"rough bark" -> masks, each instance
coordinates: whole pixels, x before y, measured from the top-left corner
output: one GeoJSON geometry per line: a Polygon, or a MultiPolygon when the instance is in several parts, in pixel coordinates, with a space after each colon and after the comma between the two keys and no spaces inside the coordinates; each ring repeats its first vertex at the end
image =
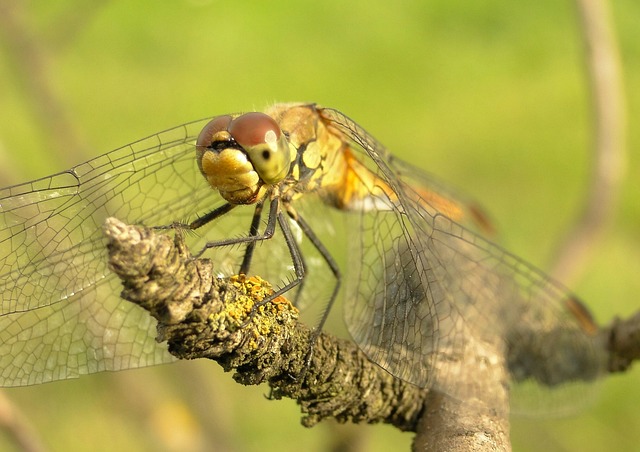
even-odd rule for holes
{"type": "MultiPolygon", "coordinates": [[[[161,233],[148,228],[127,225],[115,219],[107,219],[104,230],[109,240],[109,265],[123,281],[122,297],[146,309],[157,321],[158,341],[167,342],[169,351],[179,359],[207,358],[217,361],[225,370],[234,372],[233,378],[241,384],[250,385],[268,383],[274,398],[288,397],[297,400],[304,414],[303,425],[312,426],[329,417],[341,422],[368,423],[389,423],[404,431],[417,432],[414,450],[510,450],[507,357],[497,357],[496,351],[468,348],[474,356],[463,360],[470,365],[461,376],[461,383],[475,386],[479,398],[462,402],[434,390],[423,390],[397,379],[367,359],[355,344],[323,332],[316,334],[298,320],[298,311],[283,296],[264,303],[272,292],[271,285],[258,277],[235,276],[227,278],[216,278],[213,263],[208,259],[192,257],[178,233],[173,237],[165,231],[161,233]]],[[[640,313],[627,320],[617,320],[597,333],[608,357],[608,373],[626,370],[640,355],[640,313]]]]}

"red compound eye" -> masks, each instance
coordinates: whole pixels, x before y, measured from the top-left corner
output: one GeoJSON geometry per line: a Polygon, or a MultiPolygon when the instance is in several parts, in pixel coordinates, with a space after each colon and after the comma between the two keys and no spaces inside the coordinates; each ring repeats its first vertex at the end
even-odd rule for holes
{"type": "Polygon", "coordinates": [[[232,121],[228,128],[228,131],[238,144],[244,148],[251,148],[263,144],[268,141],[272,142],[280,138],[281,134],[281,130],[275,120],[266,114],[258,112],[251,112],[243,115],[232,121]]]}
{"type": "Polygon", "coordinates": [[[231,116],[225,115],[227,116],[219,116],[213,119],[203,128],[198,137],[196,144],[197,147],[204,148],[208,147],[212,144],[214,135],[219,132],[223,131],[227,131],[228,127],[232,120],[231,116]]]}

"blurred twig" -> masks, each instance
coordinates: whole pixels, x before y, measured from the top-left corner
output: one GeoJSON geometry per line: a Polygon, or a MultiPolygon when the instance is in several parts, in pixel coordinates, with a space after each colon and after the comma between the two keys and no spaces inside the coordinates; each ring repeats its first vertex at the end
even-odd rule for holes
{"type": "MultiPolygon", "coordinates": [[[[88,152],[81,135],[73,120],[73,113],[68,110],[64,97],[59,95],[53,82],[55,72],[51,70],[51,62],[74,41],[98,10],[105,5],[105,1],[91,2],[81,5],[73,5],[58,18],[58,23],[52,24],[46,29],[36,29],[29,20],[29,3],[19,0],[0,0],[0,45],[4,45],[6,53],[12,62],[11,68],[15,74],[14,80],[23,90],[26,102],[33,114],[35,126],[47,143],[47,151],[58,157],[61,166],[71,167],[84,160],[88,152]]],[[[146,393],[139,383],[131,380],[128,376],[118,374],[113,377],[114,391],[120,390],[122,397],[114,397],[129,406],[126,410],[140,415],[135,420],[150,418],[142,414],[154,412],[157,407],[151,397],[144,397],[146,393]],[[136,398],[126,397],[132,393],[138,394],[136,398]]],[[[198,425],[204,417],[197,418],[198,427],[207,435],[217,434],[217,445],[222,445],[224,437],[231,436],[227,431],[223,435],[224,423],[214,419],[216,411],[208,410],[208,425],[215,424],[217,430],[198,425]]],[[[15,172],[11,171],[12,163],[8,161],[15,153],[0,152],[0,180],[10,183],[16,183],[15,172]]],[[[3,426],[22,444],[20,433],[27,430],[19,427],[27,421],[23,420],[15,426],[7,421],[3,426]]],[[[160,443],[164,438],[148,426],[145,433],[160,443]]],[[[26,445],[20,445],[26,450],[40,450],[26,445]]],[[[166,381],[158,381],[157,385],[167,385],[166,381]]],[[[15,406],[10,413],[18,413],[15,406]]],[[[166,442],[162,447],[169,448],[166,442]]]]}
{"type": "Polygon", "coordinates": [[[626,162],[625,142],[626,126],[625,108],[620,60],[618,48],[612,26],[608,2],[604,0],[576,0],[580,21],[580,29],[585,48],[585,68],[590,84],[594,136],[593,147],[593,166],[589,189],[582,211],[556,252],[552,273],[558,279],[569,285],[576,280],[612,219],[617,204],[626,162]]]}
{"type": "Polygon", "coordinates": [[[40,452],[45,450],[40,440],[25,418],[19,410],[6,396],[4,392],[0,392],[0,428],[10,436],[16,446],[25,452],[40,452]]]}
{"type": "Polygon", "coordinates": [[[77,39],[88,26],[93,18],[97,16],[99,11],[108,4],[108,0],[94,0],[90,2],[75,2],[59,17],[50,25],[46,38],[49,43],[49,48],[54,50],[58,54],[62,53],[75,44],[77,39]]]}
{"type": "Polygon", "coordinates": [[[64,105],[55,90],[49,68],[50,54],[43,40],[32,32],[25,18],[24,4],[19,1],[6,0],[0,3],[0,32],[8,54],[14,62],[12,66],[16,75],[13,80],[22,85],[28,100],[27,104],[31,109],[37,121],[41,133],[46,139],[49,149],[56,153],[61,159],[65,166],[70,167],[83,160],[85,147],[64,105]]]}

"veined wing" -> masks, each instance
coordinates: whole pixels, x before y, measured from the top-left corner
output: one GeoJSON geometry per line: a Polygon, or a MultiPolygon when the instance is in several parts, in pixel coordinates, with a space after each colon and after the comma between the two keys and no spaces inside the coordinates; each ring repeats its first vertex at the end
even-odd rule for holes
{"type": "MultiPolygon", "coordinates": [[[[593,334],[596,328],[588,312],[572,294],[538,270],[463,226],[440,207],[447,204],[424,195],[439,190],[426,174],[394,157],[378,142],[354,122],[335,110],[323,109],[321,115],[351,142],[354,150],[374,174],[396,194],[389,210],[365,210],[355,213],[361,225],[350,228],[356,233],[350,241],[354,246],[351,268],[359,269],[349,281],[345,316],[348,328],[354,339],[371,359],[396,376],[422,387],[433,387],[464,400],[473,395],[473,388],[461,387],[457,377],[464,369],[469,350],[479,342],[501,353],[506,363],[512,382],[549,388],[570,388],[595,379],[604,369],[603,348],[599,347],[593,334]]],[[[561,395],[550,401],[528,400],[522,409],[530,411],[550,405],[555,411],[577,403],[561,395]]],[[[464,220],[465,204],[460,204],[464,220]]],[[[445,197],[455,203],[455,197],[445,197]]]]}
{"type": "Polygon", "coordinates": [[[6,386],[34,384],[106,370],[118,370],[155,364],[172,360],[165,347],[155,343],[155,321],[137,307],[120,299],[121,284],[107,268],[106,241],[101,233],[104,218],[114,216],[125,221],[153,226],[164,225],[210,210],[220,203],[218,195],[208,187],[196,166],[194,141],[207,120],[203,120],[176,127],[110,152],[67,171],[31,182],[0,190],[0,384],[6,386]]]}

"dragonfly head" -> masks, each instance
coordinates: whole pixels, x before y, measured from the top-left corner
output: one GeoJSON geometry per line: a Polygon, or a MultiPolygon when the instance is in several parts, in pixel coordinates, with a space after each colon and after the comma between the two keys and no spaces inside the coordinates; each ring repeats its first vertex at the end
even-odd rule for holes
{"type": "Polygon", "coordinates": [[[292,158],[292,154],[287,139],[274,119],[263,113],[254,112],[244,114],[235,118],[231,116],[220,116],[213,119],[203,128],[196,142],[197,161],[201,172],[213,188],[218,190],[223,198],[233,204],[251,204],[258,199],[264,186],[277,184],[288,175],[292,158]]]}

